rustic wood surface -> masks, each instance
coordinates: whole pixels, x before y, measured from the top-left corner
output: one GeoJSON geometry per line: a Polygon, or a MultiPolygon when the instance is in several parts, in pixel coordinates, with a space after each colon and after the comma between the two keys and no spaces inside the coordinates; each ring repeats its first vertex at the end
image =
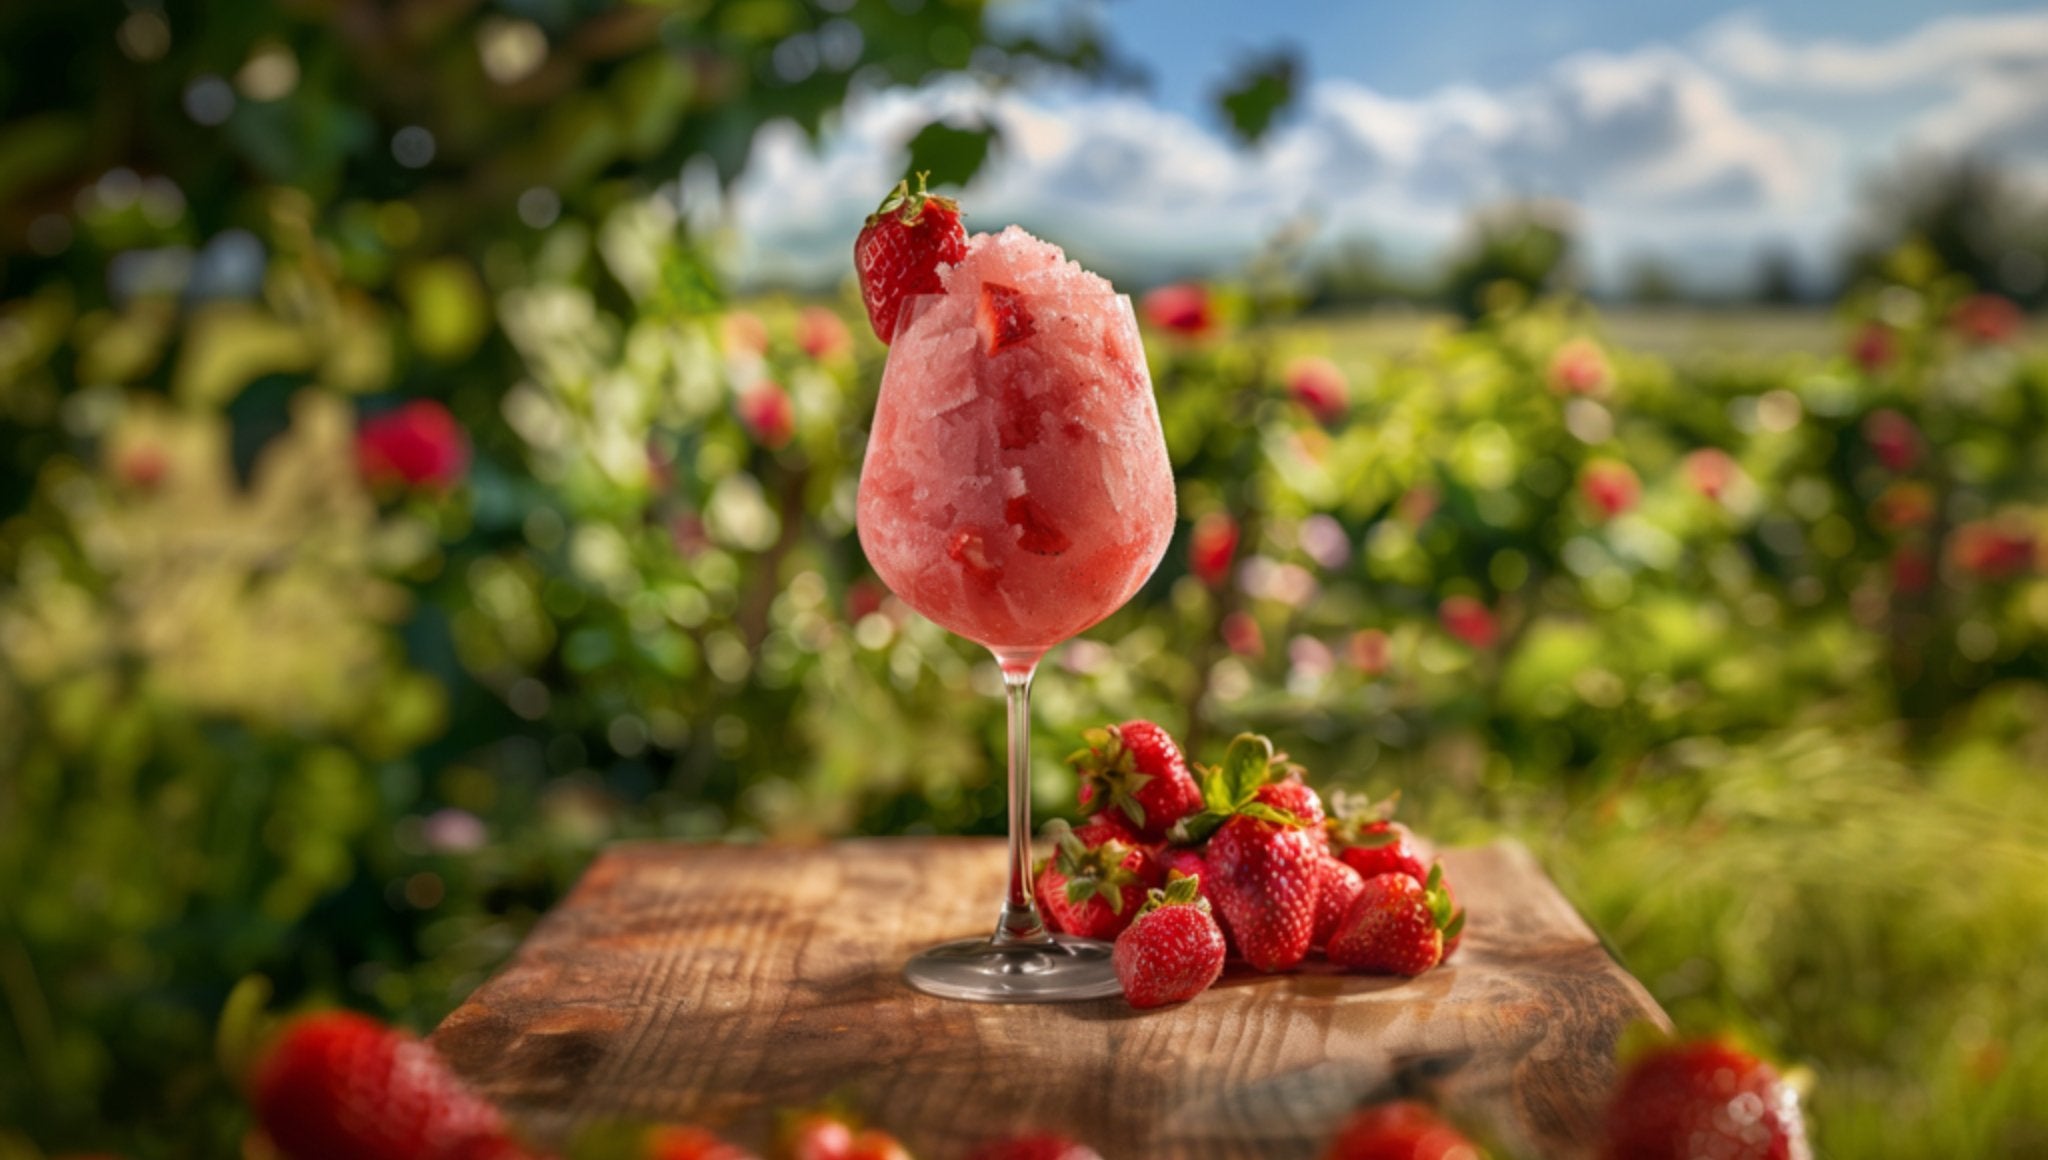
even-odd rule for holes
{"type": "Polygon", "coordinates": [[[943,1001],[910,990],[898,972],[913,950],[988,927],[1003,889],[1003,845],[993,839],[862,840],[812,848],[634,844],[607,851],[501,972],[444,1021],[433,1039],[454,1065],[540,1140],[557,1144],[584,1125],[617,1120],[699,1121],[759,1147],[769,1131],[770,1109],[843,1093],[927,1160],[955,1160],[976,1140],[1012,1127],[1061,1127],[1085,1138],[1109,1158],[1308,1158],[1354,1104],[1397,1087],[1425,1088],[1516,1155],[1582,1157],[1611,1074],[1617,1034],[1633,1020],[1669,1021],[1641,985],[1618,966],[1525,850],[1512,844],[1445,851],[1446,870],[1470,916],[1465,944],[1451,964],[1411,981],[1332,974],[1327,967],[1269,978],[1235,965],[1211,991],[1177,1008],[1136,1013],[1118,999],[1066,1005],[1003,1006],[943,1001]]]}

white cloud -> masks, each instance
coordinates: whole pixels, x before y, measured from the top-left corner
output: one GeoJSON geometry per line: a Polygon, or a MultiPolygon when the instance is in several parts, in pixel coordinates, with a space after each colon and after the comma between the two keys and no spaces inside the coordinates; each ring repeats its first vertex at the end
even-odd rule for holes
{"type": "Polygon", "coordinates": [[[1937,18],[1891,40],[1871,45],[1826,39],[1803,44],[1791,44],[1772,31],[1756,13],[1741,13],[1709,27],[1702,35],[1701,48],[1706,60],[1722,72],[1757,84],[1843,93],[1888,92],[1919,84],[1943,84],[1984,71],[2033,71],[2048,63],[2048,11],[1992,15],[1954,15],[1937,18]]]}
{"type": "Polygon", "coordinates": [[[1941,17],[1886,43],[1788,40],[1752,14],[1710,25],[1688,50],[1661,46],[1567,57],[1529,83],[1496,89],[1454,85],[1415,97],[1395,97],[1342,78],[1312,84],[1295,113],[1256,149],[1241,149],[1217,129],[1131,93],[1068,87],[988,90],[965,78],[856,96],[816,147],[789,125],[765,127],[728,202],[743,278],[817,284],[845,276],[858,224],[901,170],[904,143],[932,118],[995,124],[1002,144],[963,199],[978,230],[1020,221],[1123,281],[1227,269],[1251,255],[1281,224],[1308,212],[1322,225],[1321,243],[1370,235],[1399,257],[1421,260],[1444,247],[1474,208],[1512,195],[1563,198],[1575,203],[1596,274],[1613,275],[1633,257],[1650,252],[1676,262],[1701,284],[1745,278],[1760,245],[1792,242],[1819,259],[1848,219],[1860,167],[1898,148],[1984,148],[2020,165],[2048,162],[2048,12],[1995,17],[1941,17]],[[1869,127],[1877,107],[1899,110],[1890,129],[1869,127]]]}
{"type": "Polygon", "coordinates": [[[1730,76],[1763,89],[1798,94],[1863,98],[1920,93],[1926,107],[1907,124],[1899,142],[1912,149],[1935,152],[1990,152],[2037,168],[2048,149],[2048,11],[1990,15],[1956,15],[1937,18],[1891,40],[1871,44],[1826,39],[1800,44],[1786,41],[1754,13],[1739,14],[1708,28],[1699,40],[1705,60],[1730,76]]]}

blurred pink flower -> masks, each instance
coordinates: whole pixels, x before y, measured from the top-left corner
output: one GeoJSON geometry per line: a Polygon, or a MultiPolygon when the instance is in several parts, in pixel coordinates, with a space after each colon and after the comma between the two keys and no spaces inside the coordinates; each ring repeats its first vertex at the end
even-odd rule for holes
{"type": "Polygon", "coordinates": [[[1597,344],[1586,338],[1574,338],[1561,345],[1553,354],[1548,370],[1548,383],[1554,393],[1570,395],[1603,395],[1611,385],[1612,373],[1607,357],[1597,344]]]}
{"type": "Polygon", "coordinates": [[[1332,425],[1342,419],[1348,407],[1348,381],[1341,369],[1329,359],[1316,356],[1294,358],[1287,366],[1283,375],[1290,396],[1320,422],[1332,425]]]}
{"type": "Polygon", "coordinates": [[[1920,458],[1921,440],[1917,429],[1911,420],[1897,410],[1881,409],[1870,414],[1865,420],[1862,427],[1864,437],[1885,467],[1892,472],[1901,473],[1911,470],[1920,458]]]}
{"type": "Polygon", "coordinates": [[[1640,497],[1640,483],[1633,469],[1621,461],[1604,459],[1590,462],[1584,469],[1580,482],[1581,493],[1602,520],[1611,519],[1634,508],[1640,497]]]}
{"type": "Polygon", "coordinates": [[[1740,468],[1729,454],[1718,448],[1700,448],[1688,454],[1684,459],[1683,468],[1687,481],[1697,492],[1708,500],[1719,502],[1740,475],[1740,468]]]}
{"type": "Polygon", "coordinates": [[[438,853],[458,853],[471,852],[484,846],[488,839],[488,831],[484,822],[474,814],[466,810],[450,807],[435,811],[424,819],[421,833],[427,848],[438,853]]]}
{"type": "Polygon", "coordinates": [[[1895,331],[1881,323],[1868,322],[1860,328],[1850,344],[1849,353],[1852,360],[1865,373],[1874,374],[1883,370],[1894,362],[1899,351],[1895,331]]]}
{"type": "Polygon", "coordinates": [[[777,450],[788,444],[793,435],[795,418],[791,400],[780,384],[763,379],[742,393],[737,405],[742,422],[760,445],[770,450],[777,450]]]}
{"type": "Polygon", "coordinates": [[[1498,639],[1499,627],[1497,616],[1476,598],[1466,595],[1455,595],[1442,600],[1438,611],[1440,622],[1446,631],[1473,648],[1483,650],[1492,648],[1498,639]]]}
{"type": "Polygon", "coordinates": [[[1368,676],[1380,676],[1388,669],[1390,661],[1390,638],[1384,630],[1377,628],[1368,628],[1352,633],[1348,643],[1348,653],[1350,664],[1368,676]]]}
{"type": "Polygon", "coordinates": [[[1298,635],[1289,642],[1288,655],[1291,669],[1294,674],[1305,678],[1316,679],[1324,677],[1334,670],[1335,659],[1331,649],[1320,639],[1307,635],[1298,635]]]}
{"type": "Polygon", "coordinates": [[[1249,612],[1237,611],[1225,616],[1220,625],[1221,636],[1227,646],[1233,653],[1243,656],[1262,657],[1265,652],[1263,633],[1256,619],[1249,612]]]}
{"type": "Polygon", "coordinates": [[[1202,338],[1213,331],[1216,321],[1211,295],[1206,287],[1197,283],[1180,283],[1159,287],[1144,295],[1140,307],[1141,316],[1149,324],[1187,338],[1202,338]]]}
{"type": "Polygon", "coordinates": [[[1950,316],[1951,326],[1968,341],[1981,345],[2006,344],[2016,339],[2024,325],[2024,315],[2019,306],[2011,300],[1995,293],[1979,293],[1966,298],[1955,307],[1950,316]]]}
{"type": "Polygon", "coordinates": [[[1303,520],[1298,531],[1298,541],[1303,551],[1321,567],[1334,570],[1343,566],[1350,558],[1351,544],[1341,524],[1335,518],[1319,512],[1303,520]]]}
{"type": "Polygon", "coordinates": [[[799,345],[810,358],[821,361],[839,358],[852,351],[852,336],[847,326],[837,313],[828,308],[820,306],[808,306],[800,312],[797,322],[797,340],[799,345]]]}
{"type": "Polygon", "coordinates": [[[356,436],[357,463],[362,476],[373,485],[401,485],[429,491],[445,491],[461,481],[468,470],[470,451],[466,434],[450,411],[438,401],[420,399],[364,420],[356,436]]]}
{"type": "Polygon", "coordinates": [[[1227,577],[1239,543],[1240,531],[1237,521],[1226,512],[1211,511],[1198,518],[1191,533],[1189,552],[1190,569],[1199,580],[1213,587],[1221,584],[1227,577]]]}

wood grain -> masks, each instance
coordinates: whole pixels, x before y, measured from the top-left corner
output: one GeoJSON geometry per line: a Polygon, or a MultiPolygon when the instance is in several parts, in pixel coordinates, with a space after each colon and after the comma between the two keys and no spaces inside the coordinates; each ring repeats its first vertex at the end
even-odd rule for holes
{"type": "Polygon", "coordinates": [[[1643,987],[1617,965],[1524,849],[1513,844],[1445,851],[1445,867],[1471,917],[1464,947],[1450,965],[1408,982],[1338,974],[1325,967],[1270,978],[1238,966],[1191,1004],[1142,1014],[1115,1000],[1055,1006],[1002,1006],[949,1002],[911,991],[898,972],[913,950],[988,927],[1003,891],[1003,848],[994,839],[860,840],[810,848],[657,844],[621,845],[601,856],[504,969],[444,1022],[432,1038],[453,1064],[543,1142],[558,1143],[585,1124],[622,1119],[704,1122],[758,1147],[768,1131],[770,1109],[843,1093],[927,1160],[950,1160],[993,1132],[1030,1127],[1069,1129],[1109,1158],[1310,1158],[1350,1107],[1397,1084],[1425,1087],[1517,1155],[1582,1157],[1611,1077],[1614,1040],[1632,1020],[1669,1021],[1643,987]]]}

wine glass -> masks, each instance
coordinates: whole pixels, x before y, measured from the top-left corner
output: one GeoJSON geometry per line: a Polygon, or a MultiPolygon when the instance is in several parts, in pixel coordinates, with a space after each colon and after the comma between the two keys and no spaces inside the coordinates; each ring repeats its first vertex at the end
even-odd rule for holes
{"type": "Polygon", "coordinates": [[[984,286],[981,293],[918,296],[905,301],[887,360],[859,486],[856,517],[860,542],[876,572],[900,599],[938,624],[991,649],[1002,671],[1008,706],[1009,879],[995,934],[943,944],[915,956],[904,971],[912,986],[944,997],[995,1002],[1053,1001],[1102,997],[1118,991],[1107,943],[1047,932],[1032,894],[1029,693],[1035,667],[1049,649],[1101,621],[1131,598],[1154,571],[1172,535],[1176,510],[1174,482],[1130,299],[1111,293],[1045,293],[984,286]]]}

